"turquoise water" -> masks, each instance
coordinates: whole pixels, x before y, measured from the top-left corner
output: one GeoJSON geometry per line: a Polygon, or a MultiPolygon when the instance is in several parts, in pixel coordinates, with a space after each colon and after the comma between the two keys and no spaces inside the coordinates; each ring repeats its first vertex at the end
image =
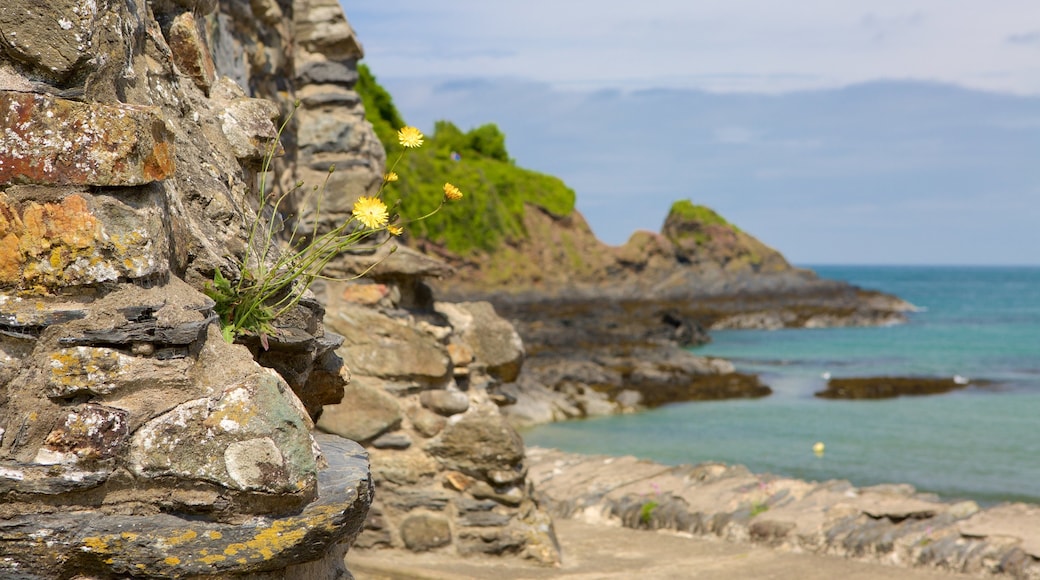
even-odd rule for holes
{"type": "Polygon", "coordinates": [[[677,404],[640,414],[545,425],[524,432],[527,443],[586,453],[630,454],[671,464],[716,461],[745,464],[752,469],[812,480],[847,479],[858,485],[904,481],[951,498],[965,497],[983,501],[1012,500],[1040,501],[1040,268],[986,267],[827,267],[813,267],[820,275],[895,294],[922,308],[904,325],[875,328],[808,329],[714,332],[713,342],[693,352],[732,359],[740,371],[757,373],[775,392],[766,399],[677,404]],[[877,401],[828,401],[811,396],[825,385],[824,372],[834,377],[888,375],[961,376],[992,380],[993,385],[938,396],[877,401]],[[815,457],[811,449],[816,440],[827,444],[824,457],[815,457]]]}

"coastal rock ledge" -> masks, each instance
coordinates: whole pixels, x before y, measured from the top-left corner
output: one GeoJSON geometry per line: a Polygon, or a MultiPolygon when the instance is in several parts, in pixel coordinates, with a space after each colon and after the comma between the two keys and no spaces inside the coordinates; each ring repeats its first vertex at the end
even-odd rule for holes
{"type": "Polygon", "coordinates": [[[786,551],[825,554],[898,567],[920,567],[987,577],[994,576],[1034,580],[1040,577],[1040,506],[1013,502],[982,509],[974,501],[946,502],[901,483],[858,488],[845,481],[809,482],[753,472],[742,466],[716,463],[668,466],[634,458],[579,455],[541,448],[527,448],[529,472],[540,502],[557,517],[645,530],[672,530],[699,536],[714,536],[730,541],[764,545],[786,551]]]}

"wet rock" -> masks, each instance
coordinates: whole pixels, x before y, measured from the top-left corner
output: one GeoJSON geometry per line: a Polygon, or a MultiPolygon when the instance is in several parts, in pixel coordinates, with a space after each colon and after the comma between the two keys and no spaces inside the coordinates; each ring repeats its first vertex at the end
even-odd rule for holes
{"type": "Polygon", "coordinates": [[[0,157],[0,184],[16,183],[58,185],[132,186],[169,178],[175,170],[173,140],[157,108],[140,105],[85,103],[39,94],[0,90],[0,124],[8,128],[3,141],[7,153],[0,157]]]}
{"type": "Polygon", "coordinates": [[[973,383],[966,380],[959,381],[954,378],[900,377],[865,377],[861,378],[833,378],[829,380],[825,390],[815,393],[816,397],[832,399],[872,399],[891,398],[901,396],[918,396],[944,393],[965,388],[973,383]]]}

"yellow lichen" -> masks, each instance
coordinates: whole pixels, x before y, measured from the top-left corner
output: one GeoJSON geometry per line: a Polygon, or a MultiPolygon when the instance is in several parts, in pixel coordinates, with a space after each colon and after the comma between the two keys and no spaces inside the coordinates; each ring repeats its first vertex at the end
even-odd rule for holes
{"type": "Polygon", "coordinates": [[[198,535],[194,530],[186,530],[181,534],[169,537],[164,540],[165,544],[169,546],[176,546],[195,539],[198,535]]]}
{"type": "Polygon", "coordinates": [[[210,531],[206,533],[210,539],[217,540],[222,538],[222,534],[220,532],[216,531],[210,531]]]}
{"type": "Polygon", "coordinates": [[[179,564],[180,564],[181,560],[180,559],[176,557],[171,556],[164,559],[164,563],[170,566],[175,566],[179,564]]]}
{"type": "Polygon", "coordinates": [[[89,551],[96,552],[107,552],[109,548],[108,540],[110,539],[108,536],[104,537],[96,537],[92,536],[90,537],[86,537],[82,540],[84,545],[89,551]]]}
{"type": "Polygon", "coordinates": [[[227,558],[224,556],[215,554],[201,557],[199,560],[208,565],[211,565],[216,563],[225,561],[227,558]]]}

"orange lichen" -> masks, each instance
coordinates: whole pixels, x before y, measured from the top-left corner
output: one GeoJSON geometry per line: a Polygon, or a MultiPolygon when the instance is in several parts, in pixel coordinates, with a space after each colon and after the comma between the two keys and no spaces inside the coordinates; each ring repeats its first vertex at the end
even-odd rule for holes
{"type": "Polygon", "coordinates": [[[94,258],[96,242],[102,238],[101,224],[91,211],[85,199],[78,195],[71,195],[58,203],[43,203],[29,202],[19,210],[0,194],[0,286],[19,286],[23,289],[46,292],[62,285],[66,268],[76,260],[86,257],[94,258]]]}

